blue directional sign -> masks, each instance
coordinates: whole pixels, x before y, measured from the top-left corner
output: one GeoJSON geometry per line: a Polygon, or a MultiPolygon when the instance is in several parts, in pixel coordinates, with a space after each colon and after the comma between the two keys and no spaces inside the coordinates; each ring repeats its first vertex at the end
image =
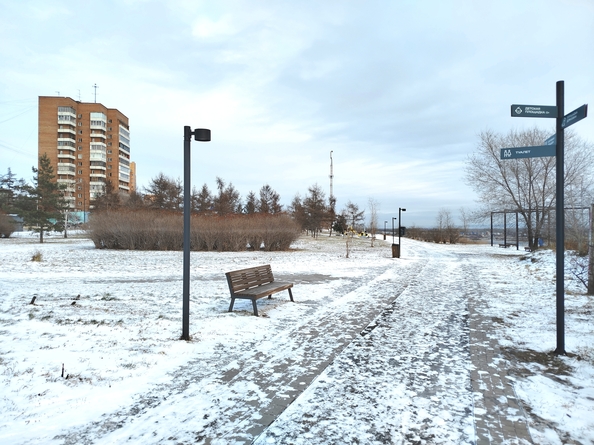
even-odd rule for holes
{"type": "Polygon", "coordinates": [[[585,104],[580,107],[564,116],[562,123],[562,128],[566,128],[581,120],[587,116],[587,104],[585,104]]]}
{"type": "Polygon", "coordinates": [[[550,157],[556,155],[556,149],[555,145],[546,145],[542,146],[522,147],[509,148],[505,148],[501,149],[500,159],[504,160],[509,159],[528,158],[537,157],[550,157]]]}
{"type": "Polygon", "coordinates": [[[519,105],[515,104],[511,106],[511,117],[526,117],[549,118],[557,118],[558,112],[556,106],[527,105],[519,105]]]}
{"type": "Polygon", "coordinates": [[[556,134],[554,134],[548,138],[544,141],[544,145],[556,145],[556,134]]]}

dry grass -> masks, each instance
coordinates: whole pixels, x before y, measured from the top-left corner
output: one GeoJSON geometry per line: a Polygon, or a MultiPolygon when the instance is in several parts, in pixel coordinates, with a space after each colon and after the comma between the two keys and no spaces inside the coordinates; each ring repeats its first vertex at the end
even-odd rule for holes
{"type": "MultiPolygon", "coordinates": [[[[204,251],[242,251],[247,249],[272,251],[287,250],[300,233],[297,225],[287,214],[256,214],[254,215],[231,215],[223,217],[212,215],[192,215],[190,239],[191,250],[204,251]]],[[[97,248],[140,250],[181,250],[183,246],[183,217],[181,213],[150,210],[131,211],[127,210],[94,213],[89,222],[89,230],[91,238],[97,248]]]]}

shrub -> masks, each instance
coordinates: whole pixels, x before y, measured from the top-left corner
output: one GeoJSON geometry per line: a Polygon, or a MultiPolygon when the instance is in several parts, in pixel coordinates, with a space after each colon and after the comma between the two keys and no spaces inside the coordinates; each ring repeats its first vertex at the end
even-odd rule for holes
{"type": "MultiPolygon", "coordinates": [[[[263,249],[268,251],[289,249],[290,245],[299,235],[300,231],[296,223],[287,214],[219,215],[192,215],[190,239],[190,250],[211,251],[242,251],[247,249],[256,250],[263,249]]],[[[178,212],[147,210],[122,210],[94,213],[89,222],[90,236],[97,248],[141,250],[181,250],[183,246],[183,215],[178,212]]]]}

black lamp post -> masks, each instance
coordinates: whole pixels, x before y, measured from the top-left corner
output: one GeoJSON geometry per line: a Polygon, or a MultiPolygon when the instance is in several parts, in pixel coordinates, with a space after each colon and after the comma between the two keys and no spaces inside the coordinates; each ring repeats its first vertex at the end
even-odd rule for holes
{"type": "Polygon", "coordinates": [[[384,222],[384,227],[383,240],[386,240],[386,233],[387,221],[384,222]]]}
{"type": "Polygon", "coordinates": [[[394,220],[399,219],[396,217],[392,217],[392,246],[391,244],[392,252],[392,258],[394,258],[398,256],[397,253],[397,248],[395,242],[394,224],[394,220]]]}
{"type": "Polygon", "coordinates": [[[399,208],[399,241],[398,258],[400,258],[401,248],[401,237],[402,233],[401,218],[401,212],[403,212],[407,210],[404,208],[399,208]]]}
{"type": "Polygon", "coordinates": [[[392,217],[392,243],[394,246],[395,242],[394,244],[395,239],[395,235],[394,220],[395,220],[399,219],[396,217],[392,217]]]}
{"type": "Polygon", "coordinates": [[[205,142],[211,140],[211,131],[208,129],[195,129],[193,132],[189,126],[184,126],[184,210],[183,214],[184,226],[183,249],[183,303],[182,326],[182,340],[190,340],[189,329],[189,312],[190,300],[189,296],[190,284],[190,226],[191,204],[191,179],[190,146],[191,137],[194,136],[195,140],[205,142]]]}

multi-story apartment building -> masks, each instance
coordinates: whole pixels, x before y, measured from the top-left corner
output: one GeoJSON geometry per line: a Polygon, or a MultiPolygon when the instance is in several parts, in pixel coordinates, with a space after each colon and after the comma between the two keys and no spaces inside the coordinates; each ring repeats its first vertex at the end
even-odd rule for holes
{"type": "Polygon", "coordinates": [[[85,213],[89,211],[93,199],[104,192],[106,183],[110,181],[114,191],[128,194],[135,191],[135,167],[130,158],[130,134],[128,118],[117,109],[108,108],[99,103],[87,103],[76,101],[68,97],[53,97],[39,96],[39,122],[38,153],[41,157],[45,152],[52,163],[58,182],[66,184],[65,195],[71,211],[85,213]]]}

